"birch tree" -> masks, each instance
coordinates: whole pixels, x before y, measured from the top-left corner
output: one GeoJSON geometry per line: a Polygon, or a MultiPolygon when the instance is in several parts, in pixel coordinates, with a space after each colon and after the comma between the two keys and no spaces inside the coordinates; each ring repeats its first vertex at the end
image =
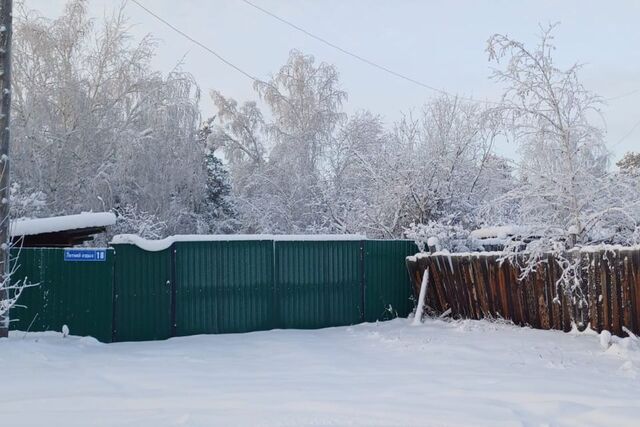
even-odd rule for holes
{"type": "Polygon", "coordinates": [[[600,113],[602,99],[584,87],[579,77],[581,65],[575,64],[567,68],[560,68],[554,61],[553,31],[555,24],[541,29],[538,44],[531,48],[505,35],[496,34],[489,39],[487,50],[490,60],[496,64],[492,78],[505,87],[502,103],[497,109],[504,117],[512,138],[518,145],[522,157],[517,167],[518,182],[505,196],[492,201],[488,211],[488,218],[505,206],[518,205],[512,221],[524,227],[522,235],[514,237],[507,245],[506,257],[515,260],[520,252],[527,255],[522,275],[527,276],[548,253],[553,253],[563,273],[557,284],[569,292],[579,291],[576,287],[583,271],[578,258],[568,252],[572,247],[600,243],[637,243],[638,203],[638,193],[631,181],[609,170],[609,153],[606,147],[600,113]]]}
{"type": "Polygon", "coordinates": [[[205,213],[206,172],[204,160],[205,148],[196,138],[201,115],[198,108],[199,89],[192,77],[178,68],[164,75],[153,70],[151,62],[155,54],[156,42],[150,35],[135,41],[129,33],[129,24],[122,6],[99,22],[88,16],[86,0],[72,0],[67,3],[61,16],[55,19],[44,18],[34,11],[23,9],[16,16],[14,92],[15,181],[23,194],[42,193],[47,204],[40,214],[57,215],[92,210],[140,211],[140,215],[151,215],[164,225],[161,234],[195,232],[205,213]]]}
{"type": "Polygon", "coordinates": [[[602,178],[607,172],[609,154],[605,145],[602,128],[593,123],[599,116],[602,99],[584,87],[579,78],[580,64],[575,64],[566,69],[560,69],[554,62],[553,55],[554,49],[552,32],[556,26],[552,25],[542,29],[538,45],[530,49],[520,42],[498,33],[489,39],[487,50],[490,59],[499,66],[505,60],[504,67],[494,69],[492,78],[505,86],[502,104],[499,109],[506,119],[513,139],[519,145],[521,160],[519,166],[520,186],[508,195],[519,199],[522,218],[536,235],[554,235],[560,238],[568,238],[571,233],[581,244],[587,240],[585,224],[593,213],[592,201],[595,189],[600,187],[602,178]]]}

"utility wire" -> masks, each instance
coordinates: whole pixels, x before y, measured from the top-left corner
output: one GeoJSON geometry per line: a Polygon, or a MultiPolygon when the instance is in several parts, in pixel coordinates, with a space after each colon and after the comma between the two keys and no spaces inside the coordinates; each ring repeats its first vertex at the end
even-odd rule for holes
{"type": "Polygon", "coordinates": [[[604,99],[607,101],[611,101],[627,97],[635,94],[640,92],[640,89],[638,89],[631,91],[617,96],[606,98],[604,99]]]}
{"type": "Polygon", "coordinates": [[[640,126],[640,120],[638,120],[631,128],[627,133],[614,144],[610,147],[613,148],[615,148],[617,146],[625,140],[631,135],[632,135],[635,130],[640,126]]]}
{"type": "MultiPolygon", "coordinates": [[[[246,4],[311,37],[325,44],[367,64],[402,79],[430,90],[449,96],[453,96],[473,102],[478,102],[496,105],[500,105],[503,103],[485,100],[480,100],[458,96],[426,84],[400,73],[394,71],[358,55],[309,32],[298,26],[254,4],[247,0],[241,0],[246,4]]],[[[150,15],[176,32],[185,38],[212,54],[228,66],[253,81],[260,82],[264,81],[237,66],[212,49],[187,34],[164,19],[143,5],[137,0],[130,0],[150,15]]],[[[612,148],[620,144],[636,130],[640,125],[640,119],[625,135],[612,146],[612,148]]],[[[631,92],[618,96],[606,99],[611,100],[622,98],[640,92],[640,88],[631,92]]]]}
{"type": "Polygon", "coordinates": [[[173,25],[149,9],[143,5],[137,0],[130,0],[142,9],[159,21],[169,27],[176,32],[200,47],[217,57],[221,61],[227,65],[253,81],[263,82],[262,80],[257,78],[251,74],[245,71],[228,60],[218,53],[202,43],[190,36],[173,25]]]}
{"type": "Polygon", "coordinates": [[[444,95],[456,97],[465,100],[473,102],[477,102],[496,105],[500,105],[503,103],[486,100],[481,100],[454,95],[446,91],[427,84],[372,61],[357,54],[351,51],[341,47],[289,21],[247,0],[241,0],[246,4],[286,25],[287,25],[324,44],[364,63],[396,77],[427,89],[444,95]]]}

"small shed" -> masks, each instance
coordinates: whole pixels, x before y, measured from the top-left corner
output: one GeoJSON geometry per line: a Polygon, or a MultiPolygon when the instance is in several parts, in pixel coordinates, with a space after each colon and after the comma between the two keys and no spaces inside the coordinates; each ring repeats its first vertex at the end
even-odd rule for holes
{"type": "Polygon", "coordinates": [[[10,231],[13,244],[23,247],[71,247],[92,240],[96,234],[105,232],[107,227],[116,224],[116,214],[109,212],[84,212],[79,214],[42,218],[21,218],[11,221],[10,231]]]}

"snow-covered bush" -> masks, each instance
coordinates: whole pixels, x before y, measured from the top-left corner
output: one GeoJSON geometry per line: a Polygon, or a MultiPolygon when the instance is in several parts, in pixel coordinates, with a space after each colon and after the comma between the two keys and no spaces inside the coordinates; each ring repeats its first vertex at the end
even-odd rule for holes
{"type": "Polygon", "coordinates": [[[15,218],[30,217],[40,217],[46,212],[47,206],[47,197],[45,193],[39,190],[25,191],[22,188],[17,182],[13,182],[10,188],[10,195],[11,217],[15,218]]]}
{"type": "Polygon", "coordinates": [[[117,221],[115,226],[111,227],[110,232],[111,235],[122,234],[134,234],[146,239],[159,239],[165,236],[166,223],[162,221],[154,214],[143,211],[132,205],[126,205],[116,209],[117,221]]]}
{"type": "Polygon", "coordinates": [[[466,230],[460,224],[450,224],[442,222],[430,221],[425,224],[412,224],[403,232],[408,239],[414,240],[420,251],[423,252],[428,248],[436,251],[465,252],[481,250],[482,248],[477,240],[466,230]]]}

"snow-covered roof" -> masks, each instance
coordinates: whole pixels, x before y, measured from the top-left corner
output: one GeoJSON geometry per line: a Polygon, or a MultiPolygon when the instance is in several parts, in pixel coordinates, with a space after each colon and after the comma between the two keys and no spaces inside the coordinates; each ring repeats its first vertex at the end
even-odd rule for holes
{"type": "Polygon", "coordinates": [[[517,235],[522,232],[522,227],[511,225],[506,225],[504,226],[499,226],[485,227],[475,230],[470,233],[470,236],[477,239],[483,239],[494,238],[503,239],[509,236],[517,235]]]}
{"type": "Polygon", "coordinates": [[[89,212],[85,212],[78,214],[61,216],[44,218],[36,218],[32,219],[26,218],[21,218],[11,221],[10,232],[12,237],[25,236],[79,229],[110,226],[116,224],[116,218],[115,214],[108,212],[101,212],[97,213],[89,212]]]}
{"type": "Polygon", "coordinates": [[[175,242],[191,242],[214,241],[277,241],[353,241],[366,240],[366,236],[354,234],[345,234],[341,235],[331,234],[299,235],[256,234],[236,234],[214,235],[176,235],[158,240],[147,240],[137,235],[129,234],[121,234],[113,237],[111,244],[131,244],[148,251],[160,251],[168,248],[175,242]]]}

